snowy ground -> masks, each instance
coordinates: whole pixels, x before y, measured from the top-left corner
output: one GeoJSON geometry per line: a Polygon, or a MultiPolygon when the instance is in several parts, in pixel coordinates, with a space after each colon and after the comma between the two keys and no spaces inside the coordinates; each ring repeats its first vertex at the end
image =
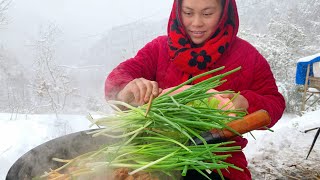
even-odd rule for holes
{"type": "Polygon", "coordinates": [[[19,115],[11,117],[11,114],[6,114],[0,113],[0,180],[4,180],[9,169],[16,160],[25,153],[37,146],[45,142],[50,140],[70,133],[88,129],[90,123],[85,116],[75,115],[60,115],[57,120],[56,115],[19,115]]]}
{"type": "MultiPolygon", "coordinates": [[[[308,113],[301,117],[289,114],[285,114],[281,120],[272,129],[276,132],[262,131],[253,131],[256,141],[250,135],[245,135],[249,140],[249,144],[244,150],[247,156],[249,162],[249,166],[254,179],[291,179],[313,179],[320,178],[320,139],[316,144],[308,159],[305,159],[313,139],[315,135],[316,131],[311,131],[304,134],[304,130],[316,127],[320,127],[320,110],[314,112],[308,113]]],[[[55,115],[20,115],[11,117],[11,114],[6,114],[2,113],[0,116],[0,180],[5,179],[7,172],[13,163],[22,155],[34,147],[47,141],[66,134],[87,129],[90,123],[84,116],[76,115],[67,115],[59,116],[58,121],[55,115]]]]}
{"type": "Polygon", "coordinates": [[[307,160],[305,160],[317,130],[310,131],[306,133],[303,131],[320,126],[320,110],[312,112],[303,115],[302,117],[286,114],[282,118],[273,128],[274,132],[264,131],[254,131],[253,134],[257,140],[254,140],[251,136],[247,136],[249,142],[244,151],[249,162],[249,166],[253,179],[266,179],[270,180],[279,179],[320,179],[320,136],[307,160]]]}

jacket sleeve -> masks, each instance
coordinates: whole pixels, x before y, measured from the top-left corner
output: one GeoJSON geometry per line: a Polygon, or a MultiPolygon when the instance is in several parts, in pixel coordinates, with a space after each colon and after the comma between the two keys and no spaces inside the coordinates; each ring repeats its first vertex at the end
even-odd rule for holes
{"type": "Polygon", "coordinates": [[[285,101],[283,97],[279,92],[273,75],[270,67],[268,63],[265,59],[261,54],[257,52],[256,56],[256,60],[253,69],[253,74],[251,84],[251,88],[248,90],[244,90],[240,92],[248,101],[249,105],[248,112],[252,113],[258,110],[262,109],[266,110],[269,114],[271,118],[271,123],[268,127],[272,127],[281,117],[284,111],[285,107],[285,101]]]}
{"type": "Polygon", "coordinates": [[[141,49],[138,52],[135,57],[127,60],[121,63],[114,69],[112,71],[108,76],[105,82],[105,95],[106,99],[115,99],[116,94],[127,84],[134,79],[139,78],[143,78],[151,80],[155,80],[156,68],[157,70],[158,48],[158,43],[157,38],[147,44],[141,49]]]}

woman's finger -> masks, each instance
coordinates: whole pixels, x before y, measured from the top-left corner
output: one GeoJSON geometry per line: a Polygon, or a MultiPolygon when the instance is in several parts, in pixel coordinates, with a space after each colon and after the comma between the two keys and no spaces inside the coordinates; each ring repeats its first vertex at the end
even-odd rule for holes
{"type": "Polygon", "coordinates": [[[146,92],[144,97],[144,101],[146,104],[149,100],[151,96],[152,93],[153,95],[153,87],[154,89],[152,81],[145,81],[146,88],[146,92]]]}
{"type": "Polygon", "coordinates": [[[232,93],[228,93],[230,94],[219,94],[221,97],[226,98],[232,99],[234,96],[234,94],[232,93]]]}
{"type": "Polygon", "coordinates": [[[139,104],[140,105],[144,104],[144,97],[146,92],[146,88],[147,88],[144,81],[146,79],[142,78],[138,78],[140,79],[136,79],[136,83],[137,89],[139,92],[139,93],[135,95],[136,99],[136,100],[139,104]]]}

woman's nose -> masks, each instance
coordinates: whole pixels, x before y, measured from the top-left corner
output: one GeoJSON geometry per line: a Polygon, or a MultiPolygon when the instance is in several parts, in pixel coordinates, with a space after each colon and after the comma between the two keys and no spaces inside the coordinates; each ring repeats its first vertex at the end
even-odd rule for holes
{"type": "Polygon", "coordinates": [[[203,24],[204,24],[202,19],[201,16],[195,16],[192,23],[193,26],[198,27],[203,26],[203,24]]]}

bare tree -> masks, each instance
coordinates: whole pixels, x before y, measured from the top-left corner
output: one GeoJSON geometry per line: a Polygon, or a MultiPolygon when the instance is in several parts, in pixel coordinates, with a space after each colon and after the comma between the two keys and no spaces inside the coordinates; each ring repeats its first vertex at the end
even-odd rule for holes
{"type": "Polygon", "coordinates": [[[5,15],[5,14],[7,11],[11,2],[11,0],[0,0],[0,26],[5,24],[7,23],[7,19],[5,15]]]}
{"type": "Polygon", "coordinates": [[[75,89],[71,87],[70,83],[71,83],[70,79],[65,71],[58,66],[57,61],[55,55],[55,51],[58,45],[57,38],[61,31],[54,23],[40,29],[39,35],[39,39],[35,42],[33,46],[36,53],[36,57],[34,62],[35,70],[35,75],[33,83],[31,85],[36,94],[34,101],[36,105],[35,108],[42,112],[52,111],[57,113],[64,110],[68,97],[74,93],[75,89]]]}
{"type": "MultiPolygon", "coordinates": [[[[282,3],[270,0],[269,2],[264,2],[270,7],[263,7],[268,9],[273,12],[267,15],[271,17],[267,27],[266,33],[258,33],[254,26],[246,24],[241,24],[245,27],[241,29],[240,34],[243,38],[251,42],[266,58],[271,66],[281,92],[285,96],[287,104],[287,112],[297,112],[300,110],[301,96],[296,90],[297,90],[295,83],[296,62],[299,58],[311,55],[319,52],[320,43],[319,38],[320,25],[318,12],[320,7],[320,0],[312,0],[312,3],[303,1],[293,2],[286,0],[282,3]]],[[[261,14],[265,14],[260,8],[261,14]]]]}
{"type": "Polygon", "coordinates": [[[23,67],[18,61],[12,53],[5,49],[6,48],[0,47],[0,82],[1,86],[0,93],[0,110],[3,112],[11,112],[13,115],[19,113],[26,113],[28,110],[29,104],[29,96],[28,89],[27,85],[28,81],[25,77],[26,72],[23,67]]]}

